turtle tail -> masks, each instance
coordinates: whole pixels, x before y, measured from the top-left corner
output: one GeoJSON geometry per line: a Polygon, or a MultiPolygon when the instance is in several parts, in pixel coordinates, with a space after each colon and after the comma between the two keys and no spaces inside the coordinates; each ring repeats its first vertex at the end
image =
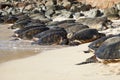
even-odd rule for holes
{"type": "Polygon", "coordinates": [[[87,59],[86,60],[86,61],[76,64],[77,65],[81,65],[91,63],[95,63],[99,61],[97,60],[95,55],[87,59]]]}

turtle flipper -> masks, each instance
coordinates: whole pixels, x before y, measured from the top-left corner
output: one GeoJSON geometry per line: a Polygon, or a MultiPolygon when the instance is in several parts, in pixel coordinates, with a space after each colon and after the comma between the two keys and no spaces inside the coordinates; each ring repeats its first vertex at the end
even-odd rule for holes
{"type": "Polygon", "coordinates": [[[81,65],[91,63],[95,63],[99,61],[97,60],[95,55],[91,57],[85,60],[87,61],[76,64],[77,65],[81,65]]]}
{"type": "Polygon", "coordinates": [[[92,51],[89,50],[87,50],[82,52],[86,53],[90,53],[92,51]]]}

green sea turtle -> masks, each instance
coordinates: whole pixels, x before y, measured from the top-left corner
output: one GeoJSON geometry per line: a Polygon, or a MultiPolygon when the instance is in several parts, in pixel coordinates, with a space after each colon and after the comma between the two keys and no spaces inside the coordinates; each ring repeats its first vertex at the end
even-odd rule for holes
{"type": "Polygon", "coordinates": [[[38,24],[43,24],[45,23],[39,20],[27,19],[23,20],[22,20],[16,23],[11,26],[11,29],[15,29],[18,28],[23,29],[27,26],[38,26],[38,24]]]}
{"type": "Polygon", "coordinates": [[[78,23],[69,23],[65,29],[69,35],[70,33],[73,34],[83,29],[90,28],[86,25],[85,25],[78,23]]]}
{"type": "Polygon", "coordinates": [[[117,36],[120,36],[120,34],[112,35],[112,34],[107,36],[101,37],[101,38],[94,41],[88,45],[89,49],[89,50],[83,52],[88,53],[92,51],[93,52],[97,50],[102,44],[103,42],[109,38],[117,36]]]}
{"type": "Polygon", "coordinates": [[[15,23],[19,23],[21,21],[28,20],[26,19],[31,20],[31,18],[26,14],[20,13],[22,14],[18,14],[16,15],[18,19],[15,23]]]}
{"type": "Polygon", "coordinates": [[[75,20],[74,19],[70,19],[70,20],[57,21],[53,21],[48,23],[48,26],[57,26],[66,28],[67,26],[67,24],[74,23],[75,23],[75,20]]]}
{"type": "Polygon", "coordinates": [[[36,35],[35,35],[34,39],[35,43],[34,41],[33,44],[46,45],[58,44],[56,45],[64,44],[68,44],[67,33],[64,28],[55,27],[51,29],[40,33],[36,35]],[[38,38],[37,40],[35,39],[38,38]]]}
{"type": "Polygon", "coordinates": [[[47,30],[49,30],[49,28],[47,27],[34,27],[36,28],[31,28],[27,30],[23,31],[20,33],[19,33],[18,37],[22,39],[32,39],[34,35],[35,36],[37,34],[47,30]]]}
{"type": "Polygon", "coordinates": [[[7,20],[4,21],[4,23],[12,24],[16,22],[18,19],[16,16],[12,15],[10,16],[9,16],[7,20]]]}
{"type": "MultiPolygon", "coordinates": [[[[47,27],[43,24],[39,23],[31,23],[27,25],[23,28],[15,31],[13,36],[17,37],[18,36],[22,33],[30,29],[31,31],[32,29],[32,28],[43,27],[47,27]]],[[[33,30],[34,30],[35,29],[33,29],[33,30]]]]}
{"type": "Polygon", "coordinates": [[[86,28],[89,28],[89,26],[85,25],[75,22],[75,20],[66,20],[62,21],[52,22],[54,23],[50,25],[50,27],[57,26],[63,28],[67,31],[68,34],[71,34],[69,33],[73,34],[78,31],[86,28]]]}
{"type": "Polygon", "coordinates": [[[102,37],[106,35],[102,33],[100,33],[95,29],[91,29],[87,28],[82,30],[81,30],[77,32],[72,35],[73,34],[69,35],[68,33],[69,43],[69,45],[78,45],[84,43],[90,42],[102,37]]]}
{"type": "Polygon", "coordinates": [[[99,30],[103,30],[114,27],[112,25],[112,21],[108,20],[107,17],[97,17],[95,18],[81,18],[77,20],[76,21],[76,22],[89,26],[91,28],[99,30]]]}
{"type": "Polygon", "coordinates": [[[101,62],[105,64],[113,62],[119,62],[120,60],[120,36],[117,36],[109,38],[103,42],[99,48],[95,51],[93,56],[89,58],[84,62],[77,64],[78,65],[90,63],[101,62]]]}
{"type": "Polygon", "coordinates": [[[23,29],[24,27],[25,26],[31,22],[31,20],[29,19],[25,19],[27,20],[23,20],[19,22],[15,23],[11,26],[10,25],[10,29],[14,29],[18,28],[23,29]]]}

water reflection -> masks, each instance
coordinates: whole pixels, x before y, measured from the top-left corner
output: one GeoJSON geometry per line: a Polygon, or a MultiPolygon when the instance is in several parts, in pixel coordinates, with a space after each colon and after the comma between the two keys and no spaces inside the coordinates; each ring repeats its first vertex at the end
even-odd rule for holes
{"type": "Polygon", "coordinates": [[[33,45],[32,46],[30,42],[18,41],[0,41],[0,63],[12,60],[17,59],[23,58],[35,55],[41,52],[42,51],[50,50],[65,47],[63,46],[58,46],[60,45],[53,46],[55,45],[47,46],[33,45]]]}

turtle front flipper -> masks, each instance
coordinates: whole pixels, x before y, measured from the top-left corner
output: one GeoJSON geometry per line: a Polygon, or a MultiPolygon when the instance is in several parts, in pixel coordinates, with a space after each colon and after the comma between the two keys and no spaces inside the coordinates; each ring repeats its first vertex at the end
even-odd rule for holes
{"type": "Polygon", "coordinates": [[[89,48],[89,49],[82,52],[86,53],[94,53],[94,51],[93,50],[89,48]]]}
{"type": "Polygon", "coordinates": [[[91,63],[97,63],[99,61],[95,58],[97,57],[95,55],[91,57],[85,60],[87,61],[76,64],[77,65],[81,65],[91,63]]]}
{"type": "Polygon", "coordinates": [[[82,51],[85,53],[90,53],[90,50],[85,50],[87,51],[82,51]]]}

